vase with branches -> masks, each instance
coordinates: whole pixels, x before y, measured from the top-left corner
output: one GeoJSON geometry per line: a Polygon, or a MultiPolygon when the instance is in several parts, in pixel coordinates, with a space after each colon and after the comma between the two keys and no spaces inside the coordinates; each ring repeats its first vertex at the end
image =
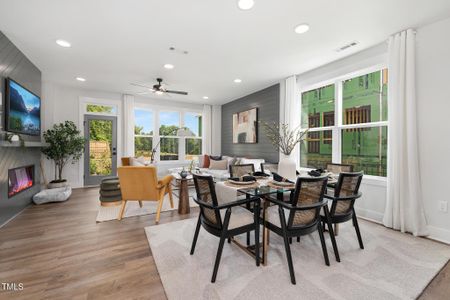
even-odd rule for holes
{"type": "Polygon", "coordinates": [[[63,168],[70,162],[73,164],[80,159],[83,153],[85,145],[85,138],[81,136],[80,132],[72,121],[65,121],[64,123],[56,124],[50,129],[44,132],[43,136],[45,141],[49,146],[42,149],[42,153],[46,156],[47,159],[54,161],[55,171],[55,179],[50,183],[61,183],[66,181],[63,177],[63,168]]]}
{"type": "Polygon", "coordinates": [[[289,179],[296,179],[296,163],[290,156],[295,148],[305,137],[309,129],[303,130],[300,129],[300,126],[293,129],[290,128],[289,124],[280,123],[274,122],[269,123],[267,122],[261,122],[264,131],[266,136],[274,147],[280,152],[284,154],[284,156],[280,161],[279,165],[278,170],[279,175],[289,179]]]}

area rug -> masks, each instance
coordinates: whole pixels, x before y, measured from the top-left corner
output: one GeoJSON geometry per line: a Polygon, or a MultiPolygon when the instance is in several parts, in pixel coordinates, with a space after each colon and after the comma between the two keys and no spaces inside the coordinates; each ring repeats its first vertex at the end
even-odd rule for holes
{"type": "Polygon", "coordinates": [[[145,228],[150,247],[168,299],[353,299],[415,299],[446,263],[450,257],[450,246],[400,233],[361,219],[360,226],[365,247],[364,251],[359,249],[357,238],[351,223],[341,225],[337,241],[341,257],[341,263],[335,261],[328,233],[326,237],[331,266],[325,266],[317,232],[302,238],[300,244],[294,241],[291,246],[297,284],[291,285],[282,239],[271,233],[267,266],[256,267],[254,260],[235,245],[225,243],[216,283],[210,282],[219,240],[201,228],[194,256],[189,254],[196,223],[196,218],[145,228]]]}
{"type": "MultiPolygon", "coordinates": [[[[156,213],[157,209],[158,202],[154,201],[143,201],[143,207],[141,208],[136,200],[127,202],[124,214],[124,218],[153,214],[156,213]]],[[[101,206],[99,202],[98,214],[97,215],[96,222],[102,222],[106,221],[117,220],[119,213],[120,213],[121,205],[115,206],[101,206]]],[[[174,210],[178,209],[179,198],[178,198],[176,193],[173,193],[174,208],[171,209],[168,195],[166,195],[163,204],[161,212],[167,211],[174,210]]],[[[192,196],[194,195],[194,191],[189,191],[190,199],[190,207],[199,206],[193,201],[192,196]]]]}

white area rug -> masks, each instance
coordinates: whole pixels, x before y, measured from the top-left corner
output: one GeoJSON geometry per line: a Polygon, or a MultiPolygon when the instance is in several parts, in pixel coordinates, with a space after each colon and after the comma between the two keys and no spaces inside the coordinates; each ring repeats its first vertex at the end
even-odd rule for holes
{"type": "MultiPolygon", "coordinates": [[[[154,201],[143,201],[143,207],[141,208],[136,200],[127,202],[124,214],[124,218],[132,217],[136,216],[147,215],[156,213],[157,209],[158,202],[154,201]]],[[[102,222],[106,221],[117,220],[119,213],[120,213],[121,205],[115,206],[101,206],[99,202],[99,207],[96,222],[102,222]]],[[[178,190],[173,195],[174,208],[170,208],[170,202],[167,194],[164,200],[161,212],[173,210],[177,210],[178,208],[179,199],[177,196],[178,190]]],[[[193,201],[192,196],[195,192],[193,191],[189,191],[190,197],[190,206],[192,207],[199,206],[193,201]]]]}
{"type": "Polygon", "coordinates": [[[360,224],[365,250],[359,249],[356,235],[350,222],[340,226],[340,231],[337,241],[341,257],[341,263],[335,261],[328,233],[325,234],[331,266],[325,266],[317,232],[301,238],[301,243],[294,241],[291,247],[296,277],[297,285],[291,285],[282,239],[272,233],[267,266],[256,267],[254,260],[235,245],[225,243],[216,283],[210,283],[219,239],[211,235],[201,228],[194,256],[189,255],[192,240],[197,219],[196,218],[145,228],[149,243],[168,299],[353,299],[415,299],[450,258],[450,246],[400,233],[361,219],[360,224]]]}

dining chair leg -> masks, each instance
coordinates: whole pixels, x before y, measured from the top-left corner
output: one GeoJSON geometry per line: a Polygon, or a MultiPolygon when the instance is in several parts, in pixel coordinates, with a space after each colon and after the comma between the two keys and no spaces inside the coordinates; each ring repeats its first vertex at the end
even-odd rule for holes
{"type": "Polygon", "coordinates": [[[363,249],[364,249],[364,247],[362,239],[360,232],[359,226],[356,215],[353,209],[353,217],[352,217],[354,224],[358,240],[360,248],[363,249]]]}
{"type": "Polygon", "coordinates": [[[259,266],[260,264],[260,226],[259,222],[260,214],[260,203],[259,201],[255,203],[254,208],[254,214],[255,230],[254,235],[255,233],[255,250],[256,266],[259,266]]]}
{"type": "Polygon", "coordinates": [[[142,201],[138,201],[139,203],[140,208],[144,207],[143,206],[142,201]]]}
{"type": "Polygon", "coordinates": [[[118,215],[118,220],[121,220],[123,217],[123,213],[124,215],[125,208],[127,201],[128,200],[123,200],[122,202],[122,206],[120,210],[119,217],[118,215]]]}
{"type": "Polygon", "coordinates": [[[337,245],[336,239],[334,234],[333,227],[331,222],[329,210],[327,206],[324,206],[325,215],[328,229],[329,229],[329,233],[333,248],[334,254],[335,252],[335,257],[337,262],[340,262],[340,257],[337,245]]]}
{"type": "Polygon", "coordinates": [[[297,242],[300,243],[300,236],[297,237],[297,242]]]}
{"type": "Polygon", "coordinates": [[[230,217],[231,211],[231,209],[227,209],[223,226],[223,228],[220,239],[219,245],[216,256],[213,273],[211,281],[213,283],[215,282],[219,266],[223,248],[226,237],[226,236],[228,229],[228,225],[230,217]]]}
{"type": "Polygon", "coordinates": [[[284,214],[281,207],[280,206],[279,211],[280,219],[283,231],[283,236],[288,264],[291,281],[292,284],[296,284],[295,274],[294,271],[291,253],[290,247],[288,239],[287,234],[286,222],[284,214]]]}
{"type": "Polygon", "coordinates": [[[228,242],[230,245],[232,238],[233,237],[228,237],[227,243],[228,242]]]}
{"type": "Polygon", "coordinates": [[[338,224],[334,224],[334,235],[337,236],[338,236],[339,232],[339,225],[338,224]]]}
{"type": "Polygon", "coordinates": [[[325,242],[322,225],[319,221],[318,228],[318,230],[320,238],[322,248],[323,252],[323,254],[325,261],[325,263],[328,267],[330,264],[329,259],[325,242]]]}
{"type": "Polygon", "coordinates": [[[292,244],[292,237],[289,237],[288,240],[289,240],[289,244],[292,244]]]}
{"type": "Polygon", "coordinates": [[[201,224],[201,214],[199,214],[198,221],[197,223],[195,232],[191,248],[190,255],[193,255],[195,250],[196,243],[197,241],[200,228],[201,224]]]}

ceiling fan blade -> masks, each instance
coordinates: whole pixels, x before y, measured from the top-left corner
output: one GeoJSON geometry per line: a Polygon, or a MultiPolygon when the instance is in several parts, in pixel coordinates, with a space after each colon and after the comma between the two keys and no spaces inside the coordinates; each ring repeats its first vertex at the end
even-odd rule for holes
{"type": "Polygon", "coordinates": [[[188,95],[188,93],[183,91],[182,91],[167,90],[164,92],[168,93],[177,94],[184,95],[188,95]]]}
{"type": "Polygon", "coordinates": [[[139,87],[142,87],[153,91],[154,90],[153,87],[148,86],[146,85],[134,83],[130,83],[131,85],[139,87]]]}

